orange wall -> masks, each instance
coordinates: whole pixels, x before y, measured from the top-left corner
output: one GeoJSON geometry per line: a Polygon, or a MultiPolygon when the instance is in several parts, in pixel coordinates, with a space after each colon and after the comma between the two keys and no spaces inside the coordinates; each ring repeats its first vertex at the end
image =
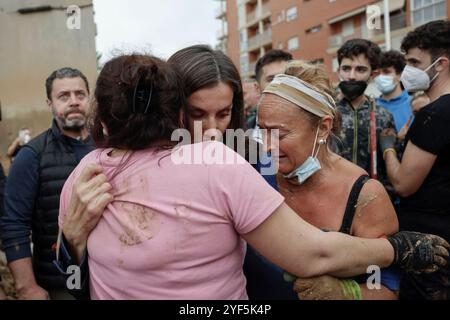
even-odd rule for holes
{"type": "Polygon", "coordinates": [[[227,54],[232,60],[238,69],[240,71],[240,46],[238,24],[238,20],[236,0],[227,0],[227,11],[228,31],[227,50],[227,54]]]}

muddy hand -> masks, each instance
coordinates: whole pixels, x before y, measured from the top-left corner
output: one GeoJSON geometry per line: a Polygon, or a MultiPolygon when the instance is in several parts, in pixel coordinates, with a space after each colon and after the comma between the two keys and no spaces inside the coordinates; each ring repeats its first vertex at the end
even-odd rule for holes
{"type": "Polygon", "coordinates": [[[388,239],[394,248],[395,256],[393,264],[408,272],[421,273],[431,273],[436,271],[448,264],[449,252],[450,246],[447,241],[438,236],[413,232],[403,231],[388,237],[388,239]]]}
{"type": "Polygon", "coordinates": [[[114,199],[110,192],[112,188],[107,181],[107,177],[103,174],[103,170],[100,166],[91,164],[87,166],[82,171],[79,178],[75,182],[73,188],[68,210],[65,219],[63,227],[63,232],[75,257],[76,261],[80,260],[87,243],[87,239],[90,233],[95,227],[100,219],[106,206],[114,199]]]}
{"type": "Polygon", "coordinates": [[[309,278],[305,279],[299,277],[294,283],[294,291],[296,291],[300,300],[361,300],[361,292],[358,284],[352,280],[342,280],[326,275],[317,277],[309,278]]]}
{"type": "Polygon", "coordinates": [[[379,141],[382,152],[383,152],[388,149],[395,148],[395,144],[396,142],[397,136],[394,130],[392,129],[385,129],[381,132],[380,137],[380,141],[379,141]]]}

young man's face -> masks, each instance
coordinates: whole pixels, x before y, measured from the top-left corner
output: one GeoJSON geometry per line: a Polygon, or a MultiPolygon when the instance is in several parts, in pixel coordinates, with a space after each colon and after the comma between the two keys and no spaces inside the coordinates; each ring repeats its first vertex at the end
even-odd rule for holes
{"type": "Polygon", "coordinates": [[[244,112],[247,114],[251,109],[256,107],[258,103],[260,96],[260,92],[258,84],[255,82],[246,82],[241,86],[243,86],[244,102],[244,112]]]}
{"type": "Polygon", "coordinates": [[[357,81],[363,81],[367,82],[370,78],[372,74],[372,70],[368,58],[363,54],[349,58],[343,58],[339,67],[338,73],[340,77],[343,81],[348,81],[352,80],[357,81]]]}
{"type": "Polygon", "coordinates": [[[412,48],[406,52],[405,57],[407,64],[413,67],[418,68],[422,70],[424,70],[432,64],[432,58],[430,54],[426,51],[422,50],[418,48],[412,48]]]}
{"type": "Polygon", "coordinates": [[[77,132],[84,128],[86,120],[86,116],[88,111],[88,107],[89,99],[87,87],[83,79],[79,77],[72,78],[55,79],[52,85],[51,100],[46,101],[51,109],[52,113],[60,128],[64,130],[77,132]]]}
{"type": "Polygon", "coordinates": [[[394,80],[394,82],[397,86],[400,82],[400,78],[402,75],[401,73],[397,73],[397,72],[393,66],[385,68],[380,68],[380,75],[387,76],[391,76],[394,80]]]}
{"type": "Polygon", "coordinates": [[[392,66],[385,68],[381,68],[380,70],[380,74],[382,75],[391,76],[394,78],[394,82],[398,84],[400,81],[401,73],[397,73],[394,67],[392,66]]]}
{"type": "Polygon", "coordinates": [[[275,61],[273,62],[268,64],[262,67],[262,73],[261,77],[259,81],[259,84],[261,92],[262,93],[267,85],[272,81],[275,76],[275,75],[284,73],[286,65],[287,65],[287,61],[275,61]]]}

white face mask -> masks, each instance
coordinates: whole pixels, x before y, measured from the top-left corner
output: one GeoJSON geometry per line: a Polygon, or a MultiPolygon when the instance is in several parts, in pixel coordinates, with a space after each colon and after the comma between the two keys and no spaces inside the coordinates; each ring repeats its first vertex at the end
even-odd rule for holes
{"type": "Polygon", "coordinates": [[[406,91],[410,92],[425,91],[429,89],[432,82],[436,79],[440,72],[437,72],[435,76],[431,79],[427,72],[431,68],[441,59],[437,58],[431,65],[424,70],[414,67],[407,65],[404,69],[401,76],[401,81],[406,91]]]}

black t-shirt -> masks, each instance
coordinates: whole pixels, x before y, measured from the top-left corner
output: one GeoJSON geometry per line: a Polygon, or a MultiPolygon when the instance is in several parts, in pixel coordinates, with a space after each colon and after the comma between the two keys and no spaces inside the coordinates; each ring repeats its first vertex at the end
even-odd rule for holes
{"type": "Polygon", "coordinates": [[[446,94],[420,110],[409,130],[406,138],[405,145],[410,141],[419,148],[438,156],[428,175],[417,192],[412,195],[401,200],[399,220],[401,230],[407,230],[438,234],[450,241],[450,94],[446,94]]]}

